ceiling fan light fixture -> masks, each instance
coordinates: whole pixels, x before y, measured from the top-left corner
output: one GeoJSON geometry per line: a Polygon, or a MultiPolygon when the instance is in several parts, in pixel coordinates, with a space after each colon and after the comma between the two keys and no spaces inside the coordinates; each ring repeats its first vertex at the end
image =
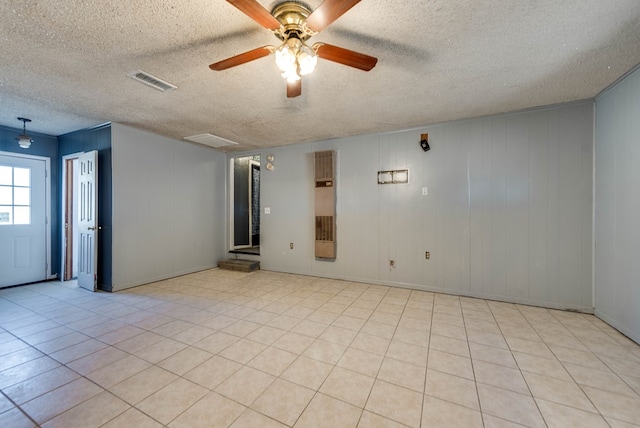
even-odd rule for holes
{"type": "Polygon", "coordinates": [[[31,120],[26,118],[18,117],[17,119],[23,122],[23,133],[19,135],[16,139],[18,142],[20,148],[26,149],[30,148],[31,145],[33,141],[30,136],[26,134],[26,124],[27,122],[31,122],[31,120]]]}
{"type": "Polygon", "coordinates": [[[275,50],[276,65],[282,71],[282,75],[288,82],[292,83],[300,79],[300,76],[310,74],[314,70],[317,63],[317,56],[312,48],[309,47],[296,37],[289,37],[284,43],[275,50]]]}

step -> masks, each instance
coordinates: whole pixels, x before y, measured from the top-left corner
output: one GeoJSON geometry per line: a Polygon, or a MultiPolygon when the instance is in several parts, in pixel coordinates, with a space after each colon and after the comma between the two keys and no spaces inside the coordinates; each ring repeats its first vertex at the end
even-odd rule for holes
{"type": "Polygon", "coordinates": [[[245,272],[252,272],[256,270],[260,269],[260,262],[258,261],[238,259],[229,259],[227,260],[219,261],[218,266],[221,269],[236,271],[245,272]]]}

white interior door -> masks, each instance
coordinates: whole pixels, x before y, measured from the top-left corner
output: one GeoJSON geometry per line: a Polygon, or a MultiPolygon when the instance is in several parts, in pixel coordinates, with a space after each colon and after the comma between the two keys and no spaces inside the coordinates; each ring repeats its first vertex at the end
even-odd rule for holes
{"type": "Polygon", "coordinates": [[[97,211],[97,166],[98,154],[96,150],[79,155],[78,164],[79,168],[78,181],[78,231],[79,235],[78,264],[78,285],[89,290],[96,291],[97,287],[98,226],[97,211]]]}
{"type": "Polygon", "coordinates": [[[40,281],[47,279],[47,226],[46,203],[46,160],[3,154],[0,157],[0,287],[3,287],[40,281]]]}

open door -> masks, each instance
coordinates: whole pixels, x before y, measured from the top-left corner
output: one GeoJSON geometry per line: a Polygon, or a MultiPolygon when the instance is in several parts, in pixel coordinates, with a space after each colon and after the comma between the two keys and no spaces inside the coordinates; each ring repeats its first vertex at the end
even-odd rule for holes
{"type": "Polygon", "coordinates": [[[78,267],[78,285],[84,288],[95,292],[97,288],[97,257],[98,253],[97,192],[97,158],[98,154],[96,150],[82,154],[79,158],[78,221],[79,236],[78,267]]]}

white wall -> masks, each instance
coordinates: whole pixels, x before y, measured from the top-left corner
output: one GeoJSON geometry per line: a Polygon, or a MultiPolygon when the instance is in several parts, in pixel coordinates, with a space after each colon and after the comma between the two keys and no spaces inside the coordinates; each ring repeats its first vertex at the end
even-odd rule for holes
{"type": "Polygon", "coordinates": [[[636,257],[640,248],[640,133],[640,68],[596,99],[595,224],[595,313],[600,317],[640,344],[640,264],[636,257]]]}
{"type": "Polygon", "coordinates": [[[113,291],[217,266],[217,262],[224,257],[225,227],[225,155],[213,149],[167,138],[114,123],[112,128],[113,216],[113,291]]]}
{"type": "Polygon", "coordinates": [[[262,153],[262,158],[271,153],[276,157],[273,172],[262,168],[261,267],[265,269],[409,287],[553,307],[592,310],[592,224],[593,102],[437,125],[410,131],[364,136],[276,148],[262,153]],[[316,261],[313,254],[313,151],[338,150],[337,207],[338,258],[334,261],[316,261]],[[410,169],[410,183],[406,185],[377,185],[377,170],[410,169]],[[431,151],[425,153],[419,146],[420,134],[429,132],[431,151]],[[421,196],[422,186],[428,187],[428,196],[421,196]],[[431,251],[431,260],[425,260],[425,251],[431,251]],[[264,215],[265,206],[271,209],[271,215],[264,215]],[[395,268],[389,268],[389,260],[395,260],[395,268]]]}

